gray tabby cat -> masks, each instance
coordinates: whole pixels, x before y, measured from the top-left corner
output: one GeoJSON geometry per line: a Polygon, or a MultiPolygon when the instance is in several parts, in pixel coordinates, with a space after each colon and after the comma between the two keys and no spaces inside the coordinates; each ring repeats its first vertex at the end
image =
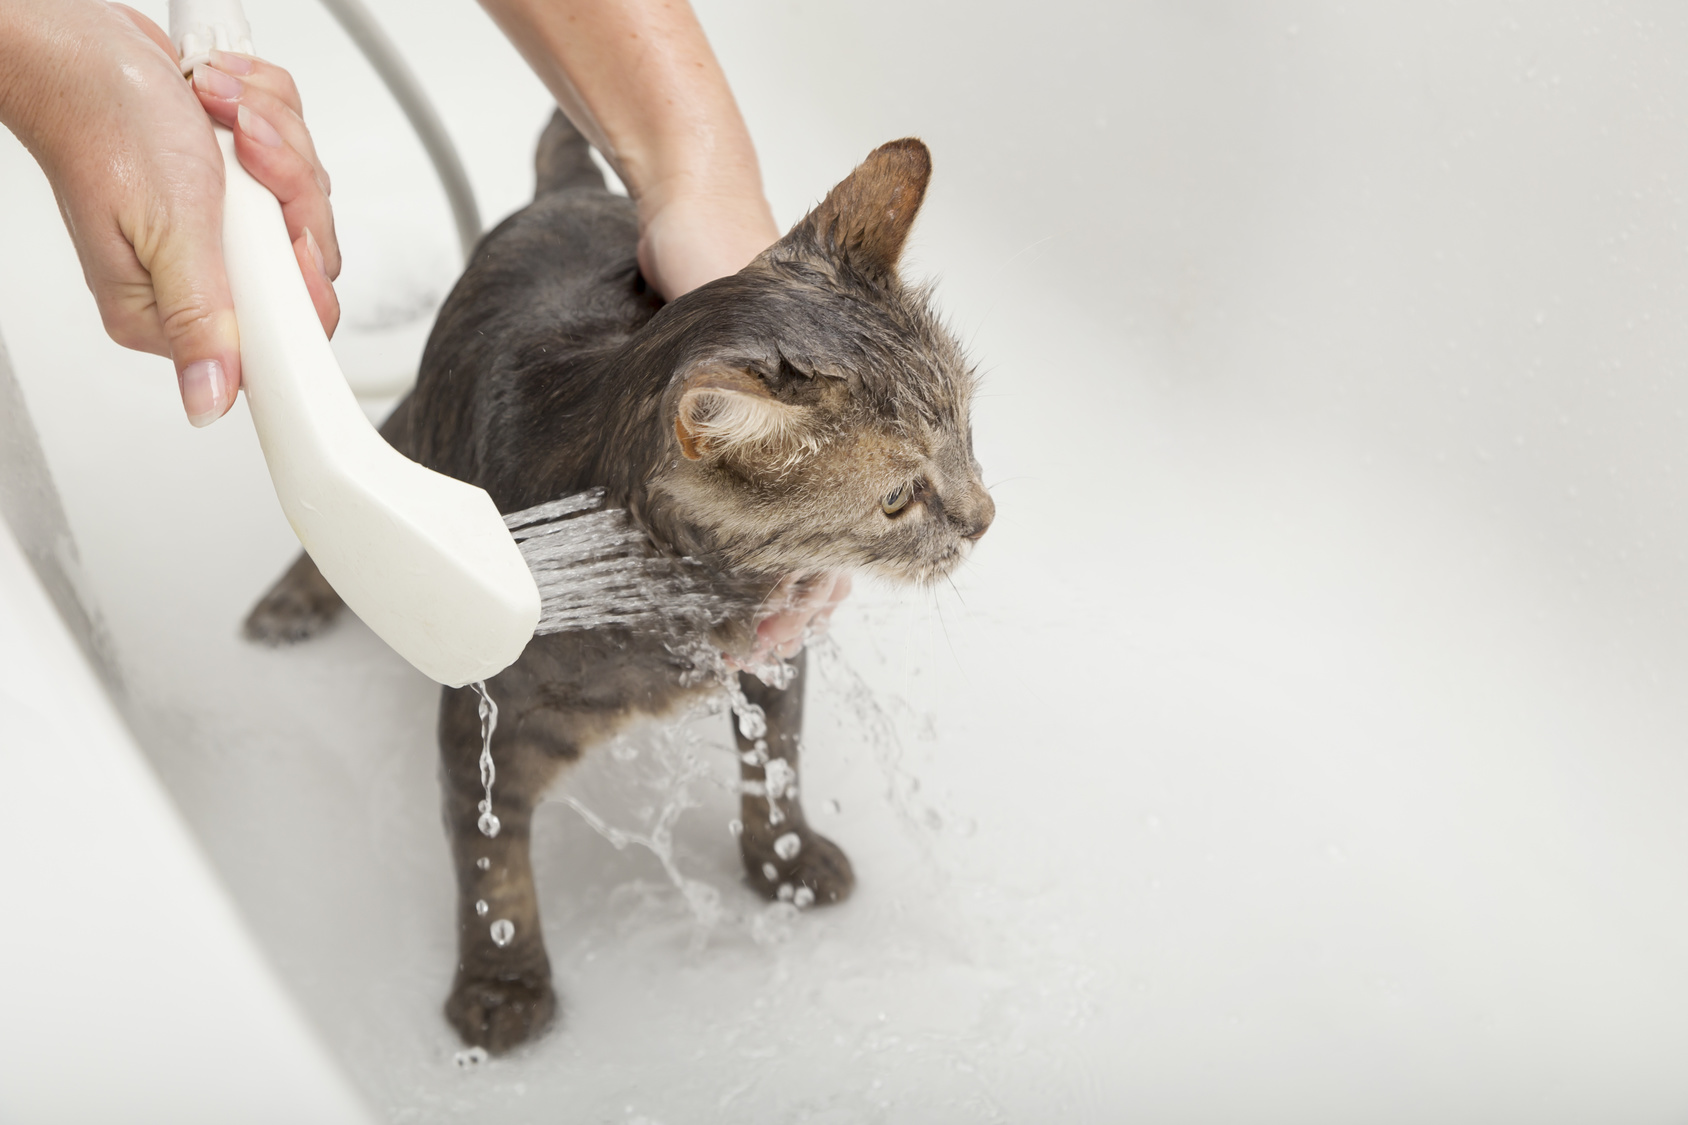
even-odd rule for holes
{"type": "MultiPolygon", "coordinates": [[[[632,203],[607,191],[582,139],[559,113],[540,139],[536,199],[485,237],[441,311],[424,355],[417,387],[381,429],[396,448],[423,464],[485,488],[506,513],[596,486],[648,531],[655,552],[694,557],[753,597],[693,643],[741,651],[754,629],[754,603],[786,575],[862,569],[904,582],[929,583],[951,572],[988,527],[995,513],[972,453],[968,411],[974,376],[958,345],[930,309],[927,291],[903,285],[896,266],[930,177],[929,151],[916,139],[881,146],[809,215],[746,268],[665,304],[640,278],[635,259],[637,224],[632,203]]],[[[459,964],[445,1013],[466,1042],[498,1053],[531,1039],[556,1012],[529,860],[532,811],[560,769],[640,715],[668,716],[714,687],[675,637],[608,628],[540,637],[488,686],[501,711],[494,742],[496,838],[477,830],[481,736],[474,692],[444,689],[439,726],[445,806],[459,881],[459,964]]],[[[765,754],[735,730],[744,763],[740,848],[751,887],[827,904],[848,896],[854,879],[844,852],[808,826],[796,788],[803,702],[802,657],[783,691],[743,674],[740,686],[767,714],[765,754]]],[[[333,618],[341,603],[303,555],[248,617],[247,636],[274,644],[306,637],[333,618]]]]}

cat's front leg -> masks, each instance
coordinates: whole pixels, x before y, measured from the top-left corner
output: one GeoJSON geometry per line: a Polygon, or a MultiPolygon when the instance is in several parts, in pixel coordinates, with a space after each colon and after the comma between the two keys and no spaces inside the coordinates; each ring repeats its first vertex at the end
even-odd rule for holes
{"type": "Polygon", "coordinates": [[[471,689],[445,689],[440,728],[446,818],[458,878],[458,965],[444,1014],[466,1043],[499,1054],[534,1038],[555,1016],[557,1005],[541,928],[529,850],[534,802],[559,763],[529,739],[514,737],[520,716],[507,702],[492,746],[496,767],[492,811],[498,819],[497,835],[489,836],[481,829],[480,723],[477,697],[471,689]]]}
{"type": "Polygon", "coordinates": [[[838,845],[809,827],[801,801],[798,782],[807,653],[801,653],[790,662],[797,672],[786,689],[771,688],[746,672],[738,677],[747,699],[762,708],[766,722],[766,735],[760,740],[744,736],[735,717],[734,727],[745,790],[741,798],[741,853],[750,883],[768,899],[784,899],[802,906],[837,902],[849,896],[855,882],[849,858],[838,845]]]}

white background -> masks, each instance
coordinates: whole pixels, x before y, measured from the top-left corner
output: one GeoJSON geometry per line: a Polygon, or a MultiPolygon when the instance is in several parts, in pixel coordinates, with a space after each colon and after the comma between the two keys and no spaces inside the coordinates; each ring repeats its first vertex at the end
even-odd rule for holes
{"type": "MultiPolygon", "coordinates": [[[[724,791],[698,782],[672,852],[679,869],[720,893],[724,917],[703,929],[648,849],[615,849],[563,803],[546,808],[536,836],[543,907],[564,1013],[557,1030],[517,1057],[462,1071],[439,1010],[453,968],[452,887],[434,785],[433,688],[353,622],[292,652],[248,649],[235,626],[293,551],[242,407],[205,433],[182,422],[168,365],[106,343],[45,183],[13,141],[0,146],[0,321],[135,697],[130,711],[158,769],[307,1015],[375,1107],[395,1121],[790,1122],[1670,1122],[1688,1113],[1688,693],[1685,486],[1688,16],[1667,4],[820,4],[762,1],[699,6],[758,141],[777,217],[789,224],[877,143],[913,133],[932,145],[937,170],[908,268],[938,279],[940,300],[987,377],[974,425],[999,519],[952,589],[861,592],[817,667],[805,792],[817,824],[850,850],[861,884],[851,904],[783,920],[739,886],[724,791]]],[[[251,0],[259,48],[295,71],[334,189],[346,260],[344,353],[402,372],[415,327],[451,284],[456,245],[444,203],[403,120],[323,11],[301,0],[251,0]]],[[[547,96],[473,5],[375,3],[460,144],[489,223],[523,202],[547,96]]],[[[629,763],[604,754],[569,791],[601,817],[636,828],[663,796],[631,782],[672,757],[654,739],[629,763]]],[[[724,719],[695,728],[723,747],[724,719]]]]}

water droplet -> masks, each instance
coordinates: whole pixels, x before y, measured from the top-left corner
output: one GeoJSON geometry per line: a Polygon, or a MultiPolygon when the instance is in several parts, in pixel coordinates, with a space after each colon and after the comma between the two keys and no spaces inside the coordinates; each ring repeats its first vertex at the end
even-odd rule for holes
{"type": "Polygon", "coordinates": [[[490,935],[495,944],[501,947],[508,945],[513,939],[515,931],[514,923],[506,919],[499,919],[492,923],[490,929],[490,935]]]}
{"type": "Polygon", "coordinates": [[[492,737],[497,725],[498,710],[483,681],[477,681],[472,686],[479,697],[478,714],[480,719],[483,744],[479,762],[480,775],[486,797],[478,805],[481,815],[477,822],[478,829],[489,838],[496,837],[500,829],[500,822],[492,812],[492,794],[496,771],[491,752],[492,737]]]}
{"type": "Polygon", "coordinates": [[[792,885],[788,883],[782,883],[779,887],[777,892],[779,900],[783,902],[789,902],[793,900],[794,896],[794,889],[792,885]]]}
{"type": "Polygon", "coordinates": [[[488,1061],[488,1053],[482,1048],[477,1046],[455,1052],[453,1059],[456,1066],[463,1069],[477,1067],[488,1061]]]}
{"type": "Polygon", "coordinates": [[[475,904],[475,910],[478,916],[484,917],[489,912],[489,904],[484,900],[478,900],[475,904]]]}
{"type": "Polygon", "coordinates": [[[838,799],[834,798],[828,800],[827,805],[828,810],[833,814],[840,814],[842,810],[841,803],[838,799]]]}
{"type": "Polygon", "coordinates": [[[480,870],[485,871],[489,870],[491,865],[490,859],[486,857],[483,857],[477,860],[476,865],[480,870]]]}
{"type": "Polygon", "coordinates": [[[775,839],[773,846],[777,856],[786,862],[793,859],[801,852],[802,842],[799,836],[794,832],[789,832],[775,839]]]}
{"type": "Polygon", "coordinates": [[[801,908],[805,908],[813,904],[815,900],[815,895],[812,889],[806,886],[801,886],[796,889],[793,900],[795,905],[801,908]]]}
{"type": "Polygon", "coordinates": [[[730,834],[736,838],[741,837],[745,827],[740,819],[736,818],[729,820],[727,827],[730,834]]]}
{"type": "Polygon", "coordinates": [[[774,865],[770,863],[764,863],[762,867],[762,872],[766,880],[770,882],[776,881],[778,877],[778,872],[774,865]]]}
{"type": "Polygon", "coordinates": [[[796,781],[796,771],[785,758],[770,759],[764,769],[768,796],[772,799],[780,799],[796,781]]]}

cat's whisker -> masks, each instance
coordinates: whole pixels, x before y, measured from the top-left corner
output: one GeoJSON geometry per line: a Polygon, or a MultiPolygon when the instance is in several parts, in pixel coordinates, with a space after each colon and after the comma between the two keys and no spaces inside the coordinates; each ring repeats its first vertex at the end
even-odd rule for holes
{"type": "Polygon", "coordinates": [[[933,587],[933,603],[936,614],[940,623],[940,627],[952,656],[952,659],[957,667],[964,667],[951,637],[941,603],[938,599],[936,587],[933,587]]]}

